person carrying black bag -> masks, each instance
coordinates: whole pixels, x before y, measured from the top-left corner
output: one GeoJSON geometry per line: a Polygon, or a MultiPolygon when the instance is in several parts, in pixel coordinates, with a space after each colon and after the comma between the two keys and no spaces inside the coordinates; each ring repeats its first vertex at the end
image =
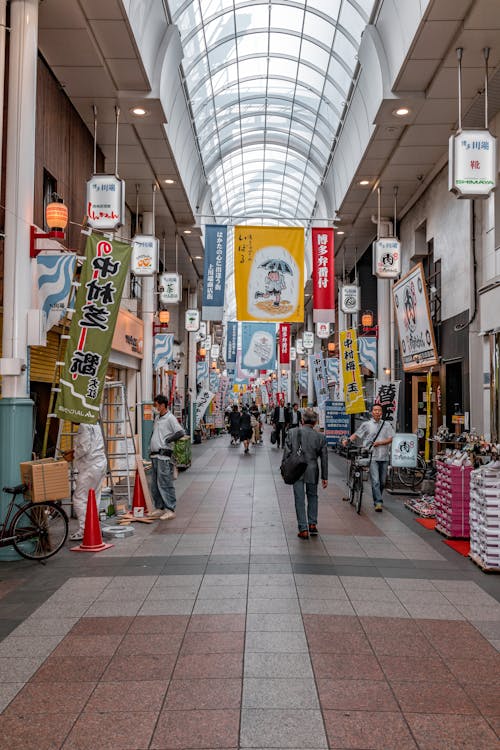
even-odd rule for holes
{"type": "Polygon", "coordinates": [[[301,447],[303,454],[307,461],[307,466],[304,473],[293,485],[296,512],[298,527],[298,538],[305,540],[318,534],[318,485],[321,472],[322,488],[326,488],[328,484],[328,456],[325,436],[314,429],[318,417],[314,410],[307,408],[302,414],[303,426],[289,431],[285,443],[284,459],[301,447]],[[317,464],[320,459],[320,470],[317,464]],[[306,495],[307,497],[307,510],[306,507],[306,495]]]}

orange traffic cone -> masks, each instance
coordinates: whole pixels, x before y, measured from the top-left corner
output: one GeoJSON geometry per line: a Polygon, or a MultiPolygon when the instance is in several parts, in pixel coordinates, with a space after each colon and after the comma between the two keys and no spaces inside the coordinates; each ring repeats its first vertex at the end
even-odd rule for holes
{"type": "Polygon", "coordinates": [[[71,548],[71,551],[86,552],[100,552],[114,546],[113,544],[107,544],[103,543],[99,521],[95,493],[94,489],[90,489],[88,495],[84,533],[83,540],[81,544],[75,547],[71,548]]]}
{"type": "Polygon", "coordinates": [[[140,508],[144,509],[144,513],[147,513],[147,506],[138,471],[136,471],[134,487],[132,509],[133,514],[135,508],[140,508]]]}

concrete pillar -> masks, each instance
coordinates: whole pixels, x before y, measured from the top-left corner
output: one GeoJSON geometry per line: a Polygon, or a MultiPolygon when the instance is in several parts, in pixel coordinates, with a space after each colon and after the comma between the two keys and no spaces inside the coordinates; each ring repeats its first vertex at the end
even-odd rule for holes
{"type": "MultiPolygon", "coordinates": [[[[144,325],[143,358],[141,365],[142,405],[142,455],[146,458],[149,454],[149,447],[153,426],[151,415],[153,396],[153,322],[157,308],[156,287],[156,276],[142,278],[142,317],[144,325]]],[[[154,218],[152,212],[144,212],[142,230],[145,235],[154,233],[154,218]]]]}
{"type": "MultiPolygon", "coordinates": [[[[3,325],[2,342],[3,351],[0,369],[2,376],[2,398],[0,402],[0,486],[19,483],[19,462],[31,459],[32,441],[33,404],[29,397],[29,361],[27,341],[27,312],[31,305],[30,288],[25,281],[31,278],[29,250],[30,242],[30,227],[33,222],[37,55],[38,27],[38,0],[11,0],[10,7],[9,93],[7,127],[6,170],[3,325]]],[[[1,494],[0,516],[8,499],[1,494]]]]}

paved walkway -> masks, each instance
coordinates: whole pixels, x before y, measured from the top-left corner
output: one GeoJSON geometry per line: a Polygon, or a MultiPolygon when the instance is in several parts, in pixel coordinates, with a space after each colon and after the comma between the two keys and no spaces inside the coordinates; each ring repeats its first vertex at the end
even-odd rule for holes
{"type": "Polygon", "coordinates": [[[65,550],[44,567],[27,562],[0,563],[0,712],[0,745],[7,750],[182,750],[287,749],[440,750],[492,750],[499,747],[500,721],[500,577],[482,574],[471,562],[449,549],[438,535],[419,526],[399,498],[388,498],[384,514],[375,514],[367,501],[360,516],[342,500],[343,460],[331,453],[331,480],[328,490],[320,495],[319,537],[305,542],[297,539],[291,487],[283,485],[278,470],[280,451],[267,445],[252,448],[248,457],[224,436],[194,448],[194,465],[178,479],[178,514],[175,520],[136,527],[134,536],[97,555],[77,555],[65,550]]]}

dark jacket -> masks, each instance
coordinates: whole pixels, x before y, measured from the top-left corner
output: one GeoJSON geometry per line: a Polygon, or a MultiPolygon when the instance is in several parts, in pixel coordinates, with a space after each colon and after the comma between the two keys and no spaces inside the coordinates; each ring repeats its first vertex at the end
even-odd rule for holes
{"type": "MultiPolygon", "coordinates": [[[[278,424],[279,418],[279,412],[281,407],[280,406],[276,406],[273,411],[272,419],[272,423],[274,424],[278,424]]],[[[289,410],[285,405],[284,410],[284,424],[288,426],[290,419],[290,415],[289,410]]]]}
{"type": "Polygon", "coordinates": [[[253,430],[252,430],[250,413],[247,411],[243,411],[241,415],[240,424],[240,439],[242,440],[249,439],[252,435],[253,430]]]}
{"type": "MultiPolygon", "coordinates": [[[[293,421],[294,409],[290,410],[288,422],[289,426],[293,426],[293,421]]],[[[296,413],[297,415],[297,426],[301,425],[302,416],[301,411],[299,408],[296,413]]]]}
{"type": "Polygon", "coordinates": [[[285,445],[284,458],[288,457],[292,450],[297,450],[300,442],[305,457],[308,463],[306,470],[300,481],[317,484],[319,482],[320,474],[318,466],[318,459],[320,459],[321,471],[321,479],[328,480],[328,460],[327,445],[325,436],[308,426],[304,426],[297,429],[290,430],[287,434],[285,445]]]}
{"type": "Polygon", "coordinates": [[[229,430],[231,435],[238,435],[240,430],[240,424],[241,416],[239,411],[232,411],[229,415],[229,430]]]}

